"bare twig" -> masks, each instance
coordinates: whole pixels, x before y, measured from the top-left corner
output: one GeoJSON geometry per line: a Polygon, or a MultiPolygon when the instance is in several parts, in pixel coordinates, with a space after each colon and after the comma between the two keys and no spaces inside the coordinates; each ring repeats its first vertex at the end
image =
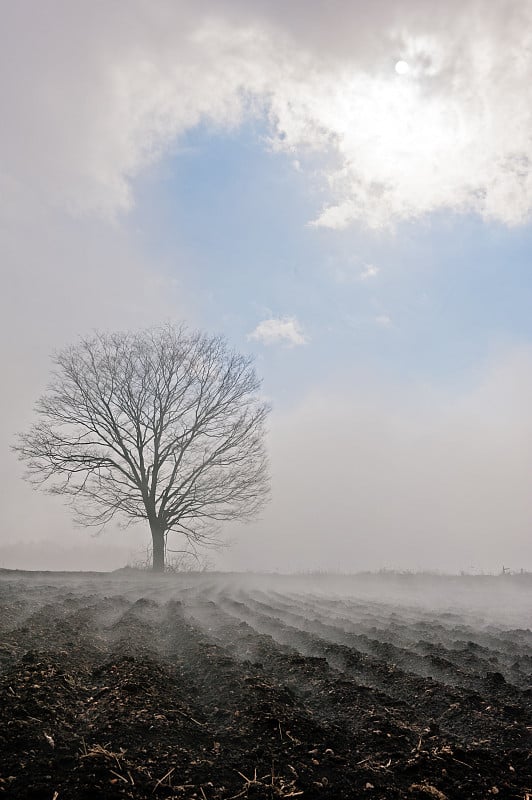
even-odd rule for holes
{"type": "Polygon", "coordinates": [[[181,711],[182,710],[171,708],[173,709],[167,709],[168,712],[172,712],[176,713],[185,718],[189,720],[195,724],[200,727],[204,727],[206,723],[203,723],[197,720],[190,715],[185,712],[181,711]]]}
{"type": "Polygon", "coordinates": [[[152,792],[153,794],[163,782],[163,781],[171,776],[175,770],[175,767],[169,770],[165,775],[157,781],[152,792]]]}

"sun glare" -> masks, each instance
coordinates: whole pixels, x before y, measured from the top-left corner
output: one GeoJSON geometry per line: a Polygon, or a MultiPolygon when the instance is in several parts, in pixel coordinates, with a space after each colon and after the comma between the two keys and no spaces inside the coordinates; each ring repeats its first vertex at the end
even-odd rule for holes
{"type": "Polygon", "coordinates": [[[410,69],[409,64],[403,60],[399,60],[395,65],[395,70],[398,75],[403,75],[408,73],[410,69]]]}

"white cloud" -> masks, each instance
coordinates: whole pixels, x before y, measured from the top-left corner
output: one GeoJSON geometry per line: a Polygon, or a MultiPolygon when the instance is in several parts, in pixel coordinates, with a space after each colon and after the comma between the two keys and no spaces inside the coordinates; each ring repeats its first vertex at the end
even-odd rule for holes
{"type": "Polygon", "coordinates": [[[135,176],[171,149],[178,137],[204,120],[222,129],[238,125],[245,117],[269,115],[272,148],[289,152],[302,169],[309,168],[308,156],[319,155],[327,200],[315,223],[339,229],[355,220],[377,227],[443,209],[475,213],[513,225],[529,218],[532,207],[532,45],[532,8],[526,0],[481,4],[473,0],[378,3],[369,11],[361,0],[336,0],[331,5],[270,3],[229,0],[188,4],[164,0],[149,5],[137,0],[124,5],[81,4],[58,0],[52,12],[45,3],[11,4],[3,10],[0,86],[3,99],[0,186],[6,208],[23,191],[77,213],[89,212],[112,216],[132,206],[135,176]],[[395,73],[397,60],[405,60],[411,68],[406,76],[395,73]],[[26,22],[31,7],[31,30],[26,22]]]}
{"type": "Polygon", "coordinates": [[[380,272],[380,268],[376,266],[371,264],[367,264],[359,275],[359,279],[362,281],[366,281],[377,276],[380,272]]]}
{"type": "Polygon", "coordinates": [[[530,73],[532,66],[532,7],[520,0],[487,6],[466,0],[463,4],[447,3],[444,10],[434,2],[380,4],[381,18],[371,15],[360,38],[353,42],[353,57],[340,56],[295,77],[290,93],[272,97],[278,129],[283,133],[279,148],[328,150],[334,162],[325,170],[331,197],[314,224],[339,229],[358,219],[375,228],[442,209],[474,213],[512,225],[528,220],[532,207],[532,141],[529,134],[532,125],[530,73]],[[404,57],[412,68],[407,76],[394,74],[392,54],[404,57]],[[361,42],[362,35],[369,37],[367,47],[361,42]]]}
{"type": "Polygon", "coordinates": [[[392,323],[391,319],[388,315],[384,314],[380,314],[375,317],[375,323],[380,326],[383,327],[391,327],[392,323]]]}
{"type": "Polygon", "coordinates": [[[284,317],[266,319],[259,323],[255,329],[248,335],[247,339],[258,341],[265,345],[271,345],[280,344],[291,347],[307,344],[308,340],[304,334],[298,321],[293,317],[284,317]]]}
{"type": "Polygon", "coordinates": [[[332,269],[332,274],[336,282],[342,284],[352,284],[361,282],[364,283],[370,281],[376,277],[381,271],[380,267],[368,263],[361,267],[360,262],[355,258],[350,261],[343,261],[338,264],[333,264],[332,269]]]}

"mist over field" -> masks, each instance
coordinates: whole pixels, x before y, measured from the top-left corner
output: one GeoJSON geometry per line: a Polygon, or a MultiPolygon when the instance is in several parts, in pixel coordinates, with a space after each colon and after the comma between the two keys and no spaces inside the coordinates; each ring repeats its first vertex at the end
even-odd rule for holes
{"type": "Polygon", "coordinates": [[[286,575],[280,574],[215,572],[170,574],[163,578],[153,578],[148,571],[126,568],[110,573],[41,572],[1,570],[0,580],[31,590],[33,611],[50,602],[50,592],[66,591],[76,596],[110,596],[119,592],[133,603],[145,597],[164,604],[181,597],[187,605],[194,606],[194,597],[208,596],[214,600],[225,595],[236,598],[259,597],[275,598],[281,595],[292,598],[305,598],[310,603],[330,602],[338,606],[338,613],[345,606],[357,607],[362,619],[368,606],[377,607],[389,614],[396,614],[403,620],[442,615],[464,619],[473,627],[482,628],[492,625],[510,628],[528,628],[530,622],[532,579],[530,573],[499,576],[451,576],[422,573],[360,573],[355,575],[313,574],[286,575]]]}
{"type": "MultiPolygon", "coordinates": [[[[288,572],[314,570],[353,572],[382,569],[500,573],[504,565],[513,570],[530,569],[530,521],[532,514],[529,478],[532,473],[529,411],[532,395],[525,352],[483,374],[481,385],[456,398],[443,397],[428,389],[396,391],[392,410],[386,386],[349,397],[317,392],[291,410],[275,409],[268,441],[272,467],[272,499],[258,520],[245,526],[226,524],[223,534],[229,546],[219,551],[204,552],[205,562],[219,569],[288,572]]],[[[68,510],[61,509],[58,500],[31,495],[19,480],[14,490],[24,503],[7,526],[0,550],[0,562],[3,567],[37,569],[113,569],[145,560],[149,531],[143,523],[116,533],[112,528],[98,535],[72,526],[68,510]],[[20,536],[20,525],[32,523],[25,536],[20,536]]],[[[169,538],[169,547],[179,549],[179,537],[169,538]]]]}

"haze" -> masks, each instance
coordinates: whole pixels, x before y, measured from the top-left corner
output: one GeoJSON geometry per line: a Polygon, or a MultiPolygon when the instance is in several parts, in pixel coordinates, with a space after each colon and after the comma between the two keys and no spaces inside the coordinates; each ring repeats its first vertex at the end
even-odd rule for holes
{"type": "Polygon", "coordinates": [[[265,394],[274,406],[269,431],[273,500],[257,523],[224,528],[228,548],[208,554],[212,566],[222,570],[339,571],[391,569],[472,572],[531,569],[530,524],[532,517],[532,279],[530,274],[532,187],[532,9],[526,0],[425,2],[295,2],[224,0],[195,2],[23,2],[2,6],[0,61],[0,243],[3,400],[0,421],[0,479],[2,483],[1,568],[111,570],[142,558],[149,538],[147,528],[109,529],[98,536],[73,526],[70,511],[59,499],[33,492],[21,479],[22,469],[9,449],[15,433],[31,423],[33,404],[46,385],[50,353],[94,329],[121,330],[178,321],[226,336],[235,348],[255,355],[265,394]]]}

